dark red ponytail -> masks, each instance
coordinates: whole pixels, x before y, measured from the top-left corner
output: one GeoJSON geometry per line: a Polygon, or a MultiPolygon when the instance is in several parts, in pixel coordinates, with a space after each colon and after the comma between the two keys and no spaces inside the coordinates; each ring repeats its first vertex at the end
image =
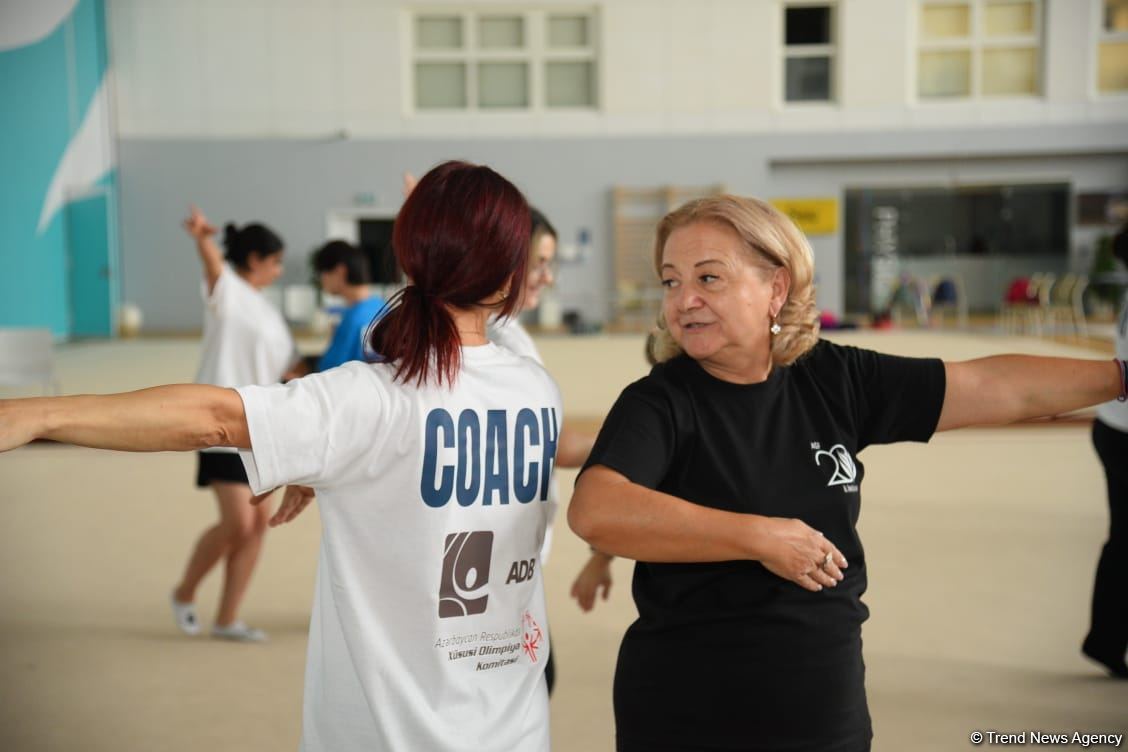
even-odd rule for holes
{"type": "Polygon", "coordinates": [[[396,364],[396,379],[421,385],[433,378],[439,383],[454,384],[460,365],[460,339],[452,316],[445,306],[468,309],[512,286],[511,292],[498,309],[499,316],[510,316],[516,309],[528,262],[530,237],[530,209],[522,193],[502,176],[487,167],[452,161],[441,164],[422,177],[404,204],[395,221],[392,241],[396,258],[411,283],[389,301],[389,312],[371,328],[369,346],[385,360],[396,364]]]}

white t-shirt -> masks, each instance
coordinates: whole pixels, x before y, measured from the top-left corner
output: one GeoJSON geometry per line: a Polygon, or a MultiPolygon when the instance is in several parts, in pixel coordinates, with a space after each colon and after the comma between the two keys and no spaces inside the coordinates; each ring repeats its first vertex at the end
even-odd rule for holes
{"type": "Polygon", "coordinates": [[[549,648],[539,553],[548,516],[547,489],[554,463],[561,411],[559,390],[544,369],[495,345],[462,348],[462,364],[455,387],[429,385],[420,388],[394,381],[392,365],[354,362],[278,386],[241,388],[253,450],[241,452],[251,486],[256,493],[294,482],[316,488],[323,528],[307,658],[302,749],[308,752],[411,751],[536,752],[549,749],[547,692],[543,671],[549,648]]]}
{"type": "MultiPolygon", "coordinates": [[[[295,344],[284,318],[275,306],[225,263],[223,269],[209,296],[205,281],[201,288],[205,309],[202,355],[196,378],[197,383],[228,387],[278,383],[297,356],[295,344]]],[[[205,451],[234,452],[234,448],[218,447],[205,451]]]]}
{"type": "MultiPolygon", "coordinates": [[[[1097,416],[1104,423],[1110,427],[1128,433],[1128,403],[1114,400],[1103,404],[1097,407],[1097,416]]],[[[1128,294],[1126,294],[1117,323],[1116,336],[1116,357],[1128,362],[1128,294]]]]}
{"type": "MultiPolygon", "coordinates": [[[[531,359],[543,367],[543,361],[532,338],[515,316],[507,319],[492,319],[487,328],[487,335],[490,341],[519,355],[531,359]]],[[[551,550],[553,535],[553,525],[559,504],[559,489],[555,476],[550,481],[548,524],[541,553],[541,561],[547,562],[551,550]]]]}

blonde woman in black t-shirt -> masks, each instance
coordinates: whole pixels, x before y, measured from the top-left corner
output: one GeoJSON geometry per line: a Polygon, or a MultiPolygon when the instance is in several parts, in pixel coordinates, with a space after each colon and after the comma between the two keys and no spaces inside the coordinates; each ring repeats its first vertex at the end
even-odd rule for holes
{"type": "Polygon", "coordinates": [[[856,455],[869,444],[928,440],[934,432],[978,424],[1000,424],[1067,411],[1125,396],[1120,363],[1004,355],[958,363],[885,355],[819,340],[814,302],[812,253],[806,239],[784,215],[757,199],[722,196],[694,201],[666,216],[658,227],[654,264],[664,287],[663,330],[655,349],[660,362],[647,377],[627,386],[611,411],[578,482],[568,511],[571,527],[600,551],[637,560],[632,591],[640,614],[621,645],[614,686],[618,750],[770,750],[855,752],[869,749],[872,733],[865,695],[861,643],[867,561],[856,529],[864,467],[856,455]]]}

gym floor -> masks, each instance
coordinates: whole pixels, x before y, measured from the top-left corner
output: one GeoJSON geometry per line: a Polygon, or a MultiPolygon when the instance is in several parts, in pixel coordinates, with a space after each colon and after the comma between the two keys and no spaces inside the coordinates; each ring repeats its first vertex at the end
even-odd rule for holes
{"type": "MultiPolygon", "coordinates": [[[[242,616],[271,633],[266,645],[239,645],[179,635],[168,612],[167,596],[198,533],[215,518],[212,495],[193,487],[195,459],[187,454],[134,455],[38,444],[0,457],[0,749],[33,752],[52,750],[234,751],[294,749],[299,737],[305,646],[319,532],[316,508],[270,534],[242,616]]],[[[1083,417],[1051,424],[942,434],[929,444],[869,448],[861,457],[867,466],[861,527],[870,568],[870,619],[863,633],[876,751],[965,749],[971,731],[1128,733],[1128,682],[1111,681],[1078,653],[1087,625],[1093,571],[1108,524],[1104,481],[1083,417]]],[[[563,752],[613,750],[611,684],[619,638],[634,616],[628,562],[616,561],[611,599],[584,615],[568,596],[571,581],[587,556],[587,546],[568,531],[561,515],[545,576],[559,676],[552,711],[554,748],[563,752]]],[[[64,345],[57,356],[65,393],[120,391],[192,378],[199,344],[189,338],[64,345]]],[[[537,344],[564,393],[566,414],[595,425],[624,385],[646,373],[640,335],[581,338],[541,337],[537,344]]],[[[830,334],[832,339],[888,352],[959,359],[1003,352],[1103,357],[1097,351],[1037,339],[943,332],[830,334]]],[[[210,623],[220,582],[214,571],[200,592],[201,615],[210,623]]],[[[565,499],[576,473],[562,470],[558,478],[565,499]]]]}

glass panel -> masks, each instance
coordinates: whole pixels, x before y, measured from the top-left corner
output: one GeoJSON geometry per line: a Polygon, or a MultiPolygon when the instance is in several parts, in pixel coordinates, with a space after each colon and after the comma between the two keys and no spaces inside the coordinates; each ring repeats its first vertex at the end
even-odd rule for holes
{"type": "Polygon", "coordinates": [[[831,97],[831,59],[827,57],[803,57],[786,59],[786,102],[810,101],[829,101],[831,97]]]}
{"type": "Polygon", "coordinates": [[[1098,87],[1101,92],[1117,92],[1128,91],[1128,42],[1106,43],[1100,43],[1098,68],[1099,72],[1098,81],[1098,87]]]}
{"type": "Polygon", "coordinates": [[[564,47],[585,47],[589,44],[588,31],[588,18],[584,16],[549,16],[549,46],[557,48],[564,47]]]}
{"type": "Polygon", "coordinates": [[[1038,50],[1034,48],[1016,49],[984,49],[982,60],[982,91],[983,95],[1038,94],[1038,50]]]}
{"type": "Polygon", "coordinates": [[[785,41],[787,45],[812,45],[831,44],[831,8],[827,6],[802,6],[785,8],[785,41]]]}
{"type": "Polygon", "coordinates": [[[490,16],[479,19],[479,47],[487,49],[510,49],[524,47],[524,20],[518,16],[490,16]]]}
{"type": "Polygon", "coordinates": [[[528,108],[528,65],[524,63],[480,63],[478,67],[478,106],[484,108],[528,108]]]}
{"type": "Polygon", "coordinates": [[[984,7],[984,26],[986,35],[993,36],[1029,35],[1035,32],[1035,3],[1030,1],[1022,2],[992,2],[984,7]]]}
{"type": "Polygon", "coordinates": [[[590,62],[551,62],[546,64],[546,83],[547,105],[551,107],[595,107],[595,94],[594,65],[590,62]]]}
{"type": "Polygon", "coordinates": [[[960,50],[958,51],[922,52],[919,57],[918,84],[919,97],[924,98],[957,97],[970,96],[970,79],[971,57],[970,51],[960,50]]]}
{"type": "Polygon", "coordinates": [[[970,36],[970,8],[965,4],[945,4],[943,5],[926,5],[921,8],[921,22],[920,33],[923,38],[929,39],[960,38],[970,36]]]}
{"type": "Polygon", "coordinates": [[[420,109],[439,108],[463,108],[467,107],[466,86],[466,66],[461,63],[417,63],[415,67],[415,83],[416,107],[420,109]]]}
{"type": "Polygon", "coordinates": [[[420,49],[428,49],[443,50],[460,49],[463,45],[463,26],[461,17],[418,17],[416,21],[416,46],[420,49]]]}
{"type": "Polygon", "coordinates": [[[1104,0],[1104,30],[1111,32],[1128,32],[1128,0],[1104,0]]]}

